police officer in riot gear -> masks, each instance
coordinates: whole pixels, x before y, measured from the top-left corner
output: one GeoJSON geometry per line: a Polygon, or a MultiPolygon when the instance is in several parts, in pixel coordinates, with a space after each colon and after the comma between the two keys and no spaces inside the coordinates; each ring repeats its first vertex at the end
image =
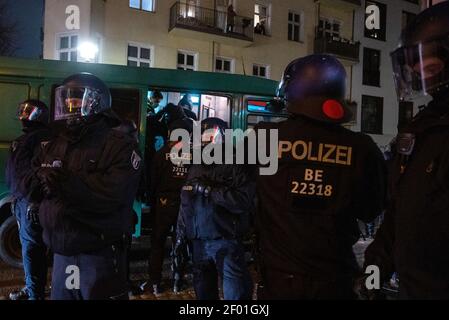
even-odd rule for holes
{"type": "Polygon", "coordinates": [[[54,253],[51,299],[62,300],[127,299],[126,261],[126,250],[133,228],[133,212],[132,207],[138,185],[140,175],[141,159],[136,141],[132,136],[114,128],[120,126],[121,122],[111,109],[111,99],[109,90],[102,80],[91,74],[83,73],[69,76],[55,92],[55,120],[65,126],[58,136],[47,144],[43,153],[36,161],[36,174],[42,187],[39,195],[42,200],[38,217],[44,230],[44,241],[54,253]]]}
{"type": "MultiPolygon", "coordinates": [[[[376,235],[375,241],[368,247],[365,256],[365,264],[378,266],[383,280],[388,281],[393,271],[397,272],[400,280],[399,289],[399,299],[449,299],[449,214],[449,152],[447,145],[449,138],[449,2],[442,2],[424,11],[415,18],[402,33],[399,48],[391,54],[398,94],[401,99],[411,99],[425,95],[430,96],[434,99],[421,111],[417,114],[409,125],[401,129],[396,139],[396,148],[389,177],[390,195],[391,200],[385,215],[385,220],[376,235]]],[[[374,296],[373,292],[365,287],[364,293],[370,298],[374,296]]]]}
{"type": "MultiPolygon", "coordinates": [[[[149,270],[153,293],[157,295],[161,292],[160,284],[165,245],[167,237],[170,233],[170,229],[176,226],[179,209],[181,189],[185,182],[188,172],[188,167],[182,160],[189,160],[191,156],[190,152],[186,154],[182,154],[182,142],[174,141],[170,141],[160,150],[155,155],[152,161],[152,172],[150,180],[151,187],[150,192],[150,201],[155,217],[151,240],[151,249],[149,265],[149,270]]],[[[193,120],[189,118],[184,118],[172,122],[169,127],[170,132],[177,129],[183,129],[190,133],[193,131],[193,120]]],[[[174,290],[179,291],[181,286],[182,270],[175,270],[174,279],[175,277],[174,290]]]]}
{"type": "Polygon", "coordinates": [[[385,170],[382,154],[369,136],[345,129],[341,124],[349,120],[351,115],[344,103],[346,74],[345,69],[336,58],[326,55],[311,55],[291,62],[286,69],[278,91],[278,99],[285,101],[287,109],[291,116],[285,121],[278,123],[259,123],[255,129],[277,129],[279,137],[279,160],[277,173],[273,175],[260,175],[257,180],[258,198],[258,207],[255,220],[259,247],[259,260],[262,282],[258,299],[350,299],[355,297],[352,290],[353,279],[358,269],[352,247],[359,237],[357,220],[370,221],[382,212],[384,197],[385,170]]]}
{"type": "MultiPolygon", "coordinates": [[[[181,193],[181,203],[178,221],[178,230],[179,238],[186,237],[192,244],[194,287],[197,299],[204,300],[218,300],[218,276],[223,280],[223,296],[225,300],[244,300],[251,299],[252,293],[252,282],[246,264],[242,238],[248,233],[255,192],[254,181],[243,165],[224,164],[214,163],[206,166],[203,159],[203,164],[194,164],[190,167],[187,181],[181,193]]],[[[224,141],[224,130],[228,128],[226,122],[217,118],[207,118],[201,122],[202,140],[205,147],[214,146],[225,150],[224,141]]]]}
{"type": "Polygon", "coordinates": [[[41,150],[43,146],[51,137],[51,133],[48,127],[49,115],[47,106],[39,100],[27,100],[19,105],[18,117],[22,125],[23,134],[12,143],[9,157],[7,161],[6,174],[7,185],[14,199],[12,210],[16,217],[19,227],[19,235],[22,246],[22,255],[25,277],[25,288],[19,291],[10,293],[10,299],[15,300],[23,299],[38,300],[44,299],[44,295],[47,273],[47,250],[42,239],[42,230],[38,220],[38,203],[30,202],[30,195],[37,186],[33,182],[33,173],[31,163],[33,157],[41,150]]]}

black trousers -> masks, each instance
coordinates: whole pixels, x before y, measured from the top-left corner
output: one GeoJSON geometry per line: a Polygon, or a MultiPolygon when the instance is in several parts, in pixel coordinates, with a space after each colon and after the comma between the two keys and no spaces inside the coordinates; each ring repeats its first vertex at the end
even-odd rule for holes
{"type": "Polygon", "coordinates": [[[349,300],[356,299],[353,289],[353,278],[351,277],[335,280],[319,279],[308,277],[305,275],[291,274],[268,268],[264,268],[262,272],[262,286],[258,288],[258,299],[261,300],[349,300]]]}
{"type": "Polygon", "coordinates": [[[151,236],[151,245],[149,265],[149,276],[152,284],[160,284],[163,264],[165,253],[165,245],[167,238],[170,234],[171,228],[176,226],[179,206],[172,206],[164,208],[158,206],[156,209],[155,222],[152,235],[151,236]]]}
{"type": "Polygon", "coordinates": [[[55,254],[52,277],[52,281],[51,300],[128,300],[127,271],[127,251],[126,246],[122,245],[118,246],[111,245],[97,251],[70,256],[66,256],[55,254]]]}

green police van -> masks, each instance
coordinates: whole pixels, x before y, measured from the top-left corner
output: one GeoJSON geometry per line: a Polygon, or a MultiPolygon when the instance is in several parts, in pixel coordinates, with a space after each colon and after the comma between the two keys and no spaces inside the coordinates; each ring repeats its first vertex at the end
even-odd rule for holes
{"type": "MultiPolygon", "coordinates": [[[[50,113],[53,118],[54,111],[54,90],[68,75],[81,72],[89,72],[101,78],[110,87],[112,99],[112,108],[121,118],[132,120],[136,123],[139,130],[139,142],[143,155],[145,146],[147,105],[153,91],[157,90],[161,92],[163,97],[159,109],[169,103],[177,104],[185,94],[189,93],[190,103],[199,120],[209,117],[218,117],[228,122],[233,129],[246,129],[261,121],[278,121],[285,118],[285,114],[276,114],[269,111],[267,106],[275,91],[278,83],[274,81],[253,77],[216,73],[148,68],[141,68],[100,64],[95,64],[42,60],[34,60],[0,57],[0,239],[0,258],[6,263],[16,267],[22,267],[21,250],[15,218],[11,214],[11,198],[5,185],[5,163],[11,142],[21,134],[21,126],[16,115],[18,103],[27,99],[40,99],[50,107],[50,113]]],[[[149,211],[137,201],[134,208],[140,218],[134,236],[138,239],[142,233],[142,219],[149,211]]]]}

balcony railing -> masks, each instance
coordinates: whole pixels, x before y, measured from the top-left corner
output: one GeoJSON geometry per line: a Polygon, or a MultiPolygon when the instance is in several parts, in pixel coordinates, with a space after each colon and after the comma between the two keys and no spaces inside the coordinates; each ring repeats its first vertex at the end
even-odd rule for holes
{"type": "Polygon", "coordinates": [[[236,38],[249,41],[253,41],[254,32],[253,23],[253,19],[246,17],[236,15],[234,18],[234,23],[231,27],[232,22],[228,17],[227,12],[205,8],[184,3],[177,2],[170,8],[170,30],[177,27],[196,31],[209,33],[236,38]]]}
{"type": "Polygon", "coordinates": [[[337,56],[337,57],[356,62],[359,62],[359,58],[360,42],[353,42],[349,40],[338,37],[332,36],[325,36],[322,34],[317,34],[315,38],[314,48],[314,52],[320,54],[329,54],[337,56]]]}

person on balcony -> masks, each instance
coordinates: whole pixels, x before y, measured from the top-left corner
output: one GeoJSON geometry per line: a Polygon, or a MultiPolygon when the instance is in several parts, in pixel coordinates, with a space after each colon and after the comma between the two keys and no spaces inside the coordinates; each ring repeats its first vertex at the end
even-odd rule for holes
{"type": "Polygon", "coordinates": [[[234,32],[235,18],[236,14],[237,16],[236,12],[235,12],[232,4],[231,3],[228,7],[227,12],[227,23],[226,32],[234,32]]]}

